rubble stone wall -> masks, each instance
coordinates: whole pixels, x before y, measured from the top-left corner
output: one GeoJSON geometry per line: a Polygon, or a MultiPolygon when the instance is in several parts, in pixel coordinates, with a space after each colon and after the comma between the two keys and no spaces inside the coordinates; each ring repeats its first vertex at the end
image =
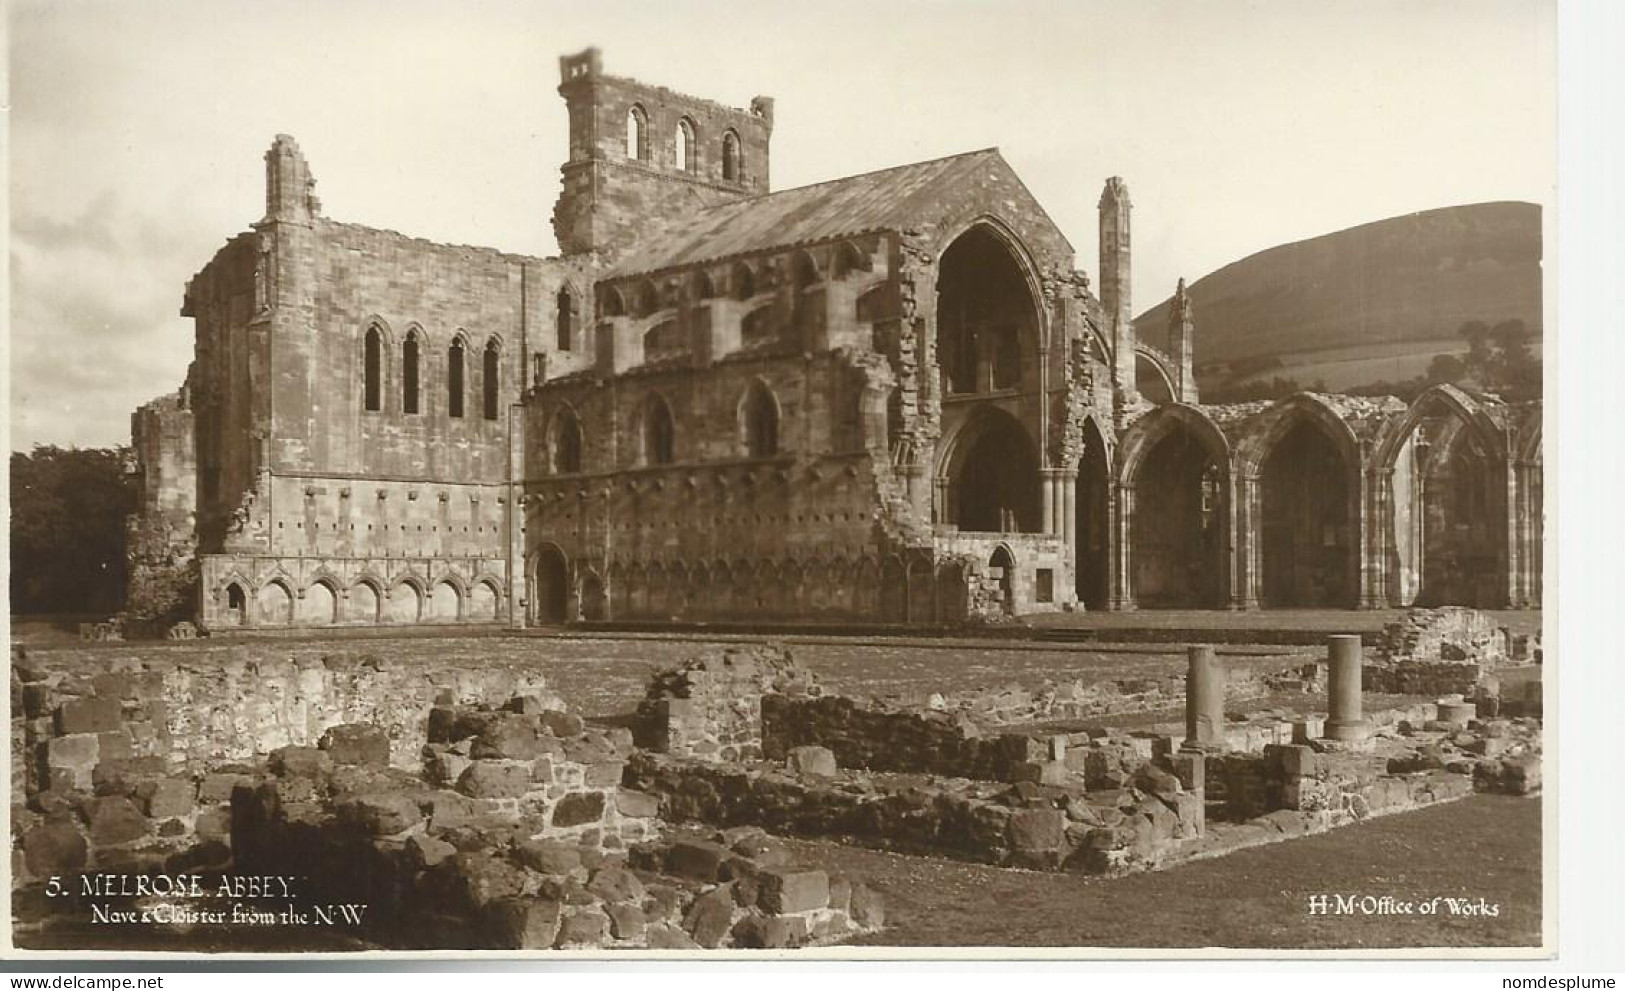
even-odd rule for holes
{"type": "Polygon", "coordinates": [[[107,670],[92,674],[41,654],[13,665],[14,719],[24,719],[29,793],[67,781],[87,787],[96,764],[105,759],[158,756],[178,768],[198,769],[224,762],[253,760],[283,745],[314,745],[329,727],[346,723],[373,722],[388,732],[394,766],[415,769],[420,765],[430,709],[438,702],[498,704],[519,695],[546,699],[548,708],[564,708],[539,674],[513,666],[490,664],[447,666],[431,670],[394,663],[370,654],[335,654],[320,658],[244,660],[225,651],[198,659],[117,661],[107,670]]]}

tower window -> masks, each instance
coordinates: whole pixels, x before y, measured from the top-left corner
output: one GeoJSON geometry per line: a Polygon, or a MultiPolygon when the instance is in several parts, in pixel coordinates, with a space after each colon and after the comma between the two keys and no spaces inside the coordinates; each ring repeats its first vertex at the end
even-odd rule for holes
{"type": "Polygon", "coordinates": [[[483,415],[486,420],[496,420],[498,415],[500,376],[500,346],[494,338],[489,340],[484,350],[482,371],[483,415]]]}
{"type": "Polygon", "coordinates": [[[696,158],[697,146],[693,124],[688,118],[682,118],[678,123],[675,138],[675,152],[674,161],[677,168],[683,171],[696,171],[697,162],[696,158]]]}
{"type": "Polygon", "coordinates": [[[465,372],[465,348],[461,338],[453,341],[448,353],[448,409],[450,417],[459,418],[464,417],[465,372]]]}
{"type": "Polygon", "coordinates": [[[575,300],[566,286],[560,289],[557,296],[557,314],[556,318],[557,340],[557,349],[564,351],[573,350],[574,339],[575,300]]]}
{"type": "Polygon", "coordinates": [[[383,343],[382,334],[378,326],[370,326],[366,332],[364,342],[364,407],[366,411],[379,411],[381,407],[382,385],[383,343]]]}
{"type": "Polygon", "coordinates": [[[736,181],[740,179],[741,167],[739,139],[734,131],[727,131],[723,138],[722,159],[723,179],[730,181],[736,181]]]}
{"type": "Polygon", "coordinates": [[[648,158],[648,122],[646,112],[639,106],[635,105],[628,110],[626,122],[626,157],[645,162],[648,158]]]}
{"type": "Polygon", "coordinates": [[[418,333],[414,330],[409,332],[403,347],[402,381],[403,385],[403,411],[407,414],[418,414],[420,410],[420,358],[421,346],[418,333]]]}

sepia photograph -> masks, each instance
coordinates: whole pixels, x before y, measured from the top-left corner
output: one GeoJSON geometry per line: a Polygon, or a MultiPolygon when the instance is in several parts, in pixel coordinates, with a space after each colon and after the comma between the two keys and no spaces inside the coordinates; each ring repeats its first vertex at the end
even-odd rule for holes
{"type": "Polygon", "coordinates": [[[1094,0],[760,3],[13,1],[9,4],[10,955],[463,954],[485,958],[1094,956],[1299,953],[1550,958],[1556,933],[1546,681],[1547,511],[1543,432],[1557,198],[1556,0],[1284,3],[1094,0]]]}

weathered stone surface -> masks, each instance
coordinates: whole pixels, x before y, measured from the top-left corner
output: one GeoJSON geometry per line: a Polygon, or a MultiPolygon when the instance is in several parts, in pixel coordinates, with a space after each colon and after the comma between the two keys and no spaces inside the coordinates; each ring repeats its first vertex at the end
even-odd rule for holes
{"type": "Polygon", "coordinates": [[[252,779],[250,775],[233,773],[211,773],[203,776],[198,789],[197,801],[204,804],[230,801],[233,789],[238,786],[250,783],[252,779]]]}
{"type": "Polygon", "coordinates": [[[554,840],[544,839],[530,839],[515,846],[515,857],[524,865],[543,874],[556,875],[570,875],[579,871],[585,874],[580,850],[571,845],[554,840]]]}
{"type": "Polygon", "coordinates": [[[532,787],[530,766],[522,763],[510,763],[491,760],[479,760],[471,763],[458,781],[457,789],[464,794],[476,798],[516,798],[529,792],[532,787]]]}
{"type": "Polygon", "coordinates": [[[834,753],[824,746],[802,746],[791,749],[787,758],[787,766],[791,773],[802,775],[835,776],[839,771],[834,753]]]}
{"type": "Polygon", "coordinates": [[[565,908],[555,946],[560,949],[602,946],[610,932],[610,918],[603,910],[595,906],[565,908]]]}
{"type": "Polygon", "coordinates": [[[144,805],[145,815],[155,819],[175,817],[190,815],[194,807],[194,793],[195,787],[190,779],[163,778],[142,787],[138,793],[144,805]]]}
{"type": "Polygon", "coordinates": [[[613,903],[605,906],[605,910],[610,920],[610,933],[614,938],[622,940],[637,940],[643,938],[646,930],[646,921],[643,911],[637,905],[626,903],[613,903]]]}
{"type": "Polygon", "coordinates": [[[379,726],[365,723],[351,723],[331,727],[324,733],[319,742],[320,747],[336,765],[367,765],[388,766],[390,762],[390,742],[386,731],[379,726]]]}
{"type": "Polygon", "coordinates": [[[475,759],[495,758],[522,760],[532,760],[544,753],[540,740],[542,733],[541,722],[533,717],[515,714],[504,714],[495,717],[486,722],[474,742],[469,755],[475,759]]]}
{"type": "Polygon", "coordinates": [[[724,883],[695,899],[684,922],[684,927],[698,945],[705,948],[714,948],[720,946],[731,930],[735,905],[730,886],[724,883]]]}
{"type": "Polygon", "coordinates": [[[503,897],[492,902],[487,909],[493,948],[516,950],[540,950],[553,948],[561,936],[561,909],[558,903],[550,900],[521,897],[503,897]]]}
{"type": "Polygon", "coordinates": [[[87,861],[88,849],[85,839],[68,815],[55,815],[24,833],[22,843],[24,861],[30,874],[37,878],[69,874],[83,868],[87,861]]]}
{"type": "Polygon", "coordinates": [[[568,794],[558,802],[553,811],[551,823],[556,828],[576,826],[598,821],[603,816],[605,805],[603,793],[595,792],[568,794]]]}
{"type": "Polygon", "coordinates": [[[121,729],[122,709],[118,698],[95,698],[70,699],[61,705],[56,714],[57,734],[64,736],[78,734],[96,734],[121,729]]]}
{"type": "MultiPolygon", "coordinates": [[[[415,864],[422,868],[431,868],[457,853],[456,847],[440,838],[419,834],[409,838],[406,843],[407,852],[415,864]]],[[[551,946],[551,938],[545,944],[551,946]]]]}
{"type": "Polygon", "coordinates": [[[619,789],[616,798],[617,811],[623,816],[634,818],[653,818],[659,815],[660,804],[658,797],[643,792],[626,789],[619,789]]]}
{"type": "Polygon", "coordinates": [[[703,948],[682,929],[676,926],[663,923],[647,926],[645,940],[648,949],[670,949],[675,950],[698,949],[703,948]]]}
{"type": "Polygon", "coordinates": [[[731,850],[718,844],[700,841],[682,840],[673,844],[666,854],[665,863],[666,870],[672,874],[708,882],[718,880],[721,866],[730,859],[731,850]]]}
{"type": "Polygon", "coordinates": [[[586,887],[588,891],[599,896],[606,902],[624,902],[635,903],[641,901],[645,893],[643,885],[631,871],[620,867],[602,867],[594,872],[586,887]]]}
{"type": "Polygon", "coordinates": [[[850,902],[850,913],[855,924],[865,930],[879,929],[885,926],[885,914],[883,901],[879,893],[865,885],[853,885],[850,902]]]}
{"type": "Polygon", "coordinates": [[[1064,841],[1065,815],[1058,809],[1024,809],[1016,812],[1011,818],[1009,828],[1010,845],[1014,850],[1025,852],[1045,852],[1059,849],[1064,841]]]}
{"type": "Polygon", "coordinates": [[[757,878],[761,888],[757,903],[766,911],[776,915],[803,912],[828,907],[830,895],[828,876],[824,871],[799,871],[780,868],[764,869],[757,878]]]}
{"type": "Polygon", "coordinates": [[[311,777],[331,771],[332,761],[327,753],[314,747],[298,746],[285,746],[272,751],[269,757],[269,765],[273,773],[287,777],[311,777]]]}
{"type": "Polygon", "coordinates": [[[151,827],[149,820],[143,816],[133,801],[125,796],[104,796],[92,800],[89,816],[89,833],[91,841],[98,846],[111,846],[140,839],[148,835],[151,827]]]}

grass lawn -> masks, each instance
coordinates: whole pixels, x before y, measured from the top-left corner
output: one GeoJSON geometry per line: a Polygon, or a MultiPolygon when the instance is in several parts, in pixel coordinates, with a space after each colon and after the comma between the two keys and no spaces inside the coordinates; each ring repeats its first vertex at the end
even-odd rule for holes
{"type": "Polygon", "coordinates": [[[885,894],[888,928],[858,941],[868,945],[1299,948],[1352,948],[1534,946],[1540,942],[1541,880],[1541,800],[1481,795],[1427,809],[1386,817],[1317,836],[1278,843],[1160,871],[1110,879],[1018,871],[847,847],[824,841],[791,841],[799,862],[860,877],[885,894]],[[1313,894],[1390,895],[1401,901],[1449,895],[1499,905],[1499,916],[1310,916],[1307,905],[1313,894]]]}

